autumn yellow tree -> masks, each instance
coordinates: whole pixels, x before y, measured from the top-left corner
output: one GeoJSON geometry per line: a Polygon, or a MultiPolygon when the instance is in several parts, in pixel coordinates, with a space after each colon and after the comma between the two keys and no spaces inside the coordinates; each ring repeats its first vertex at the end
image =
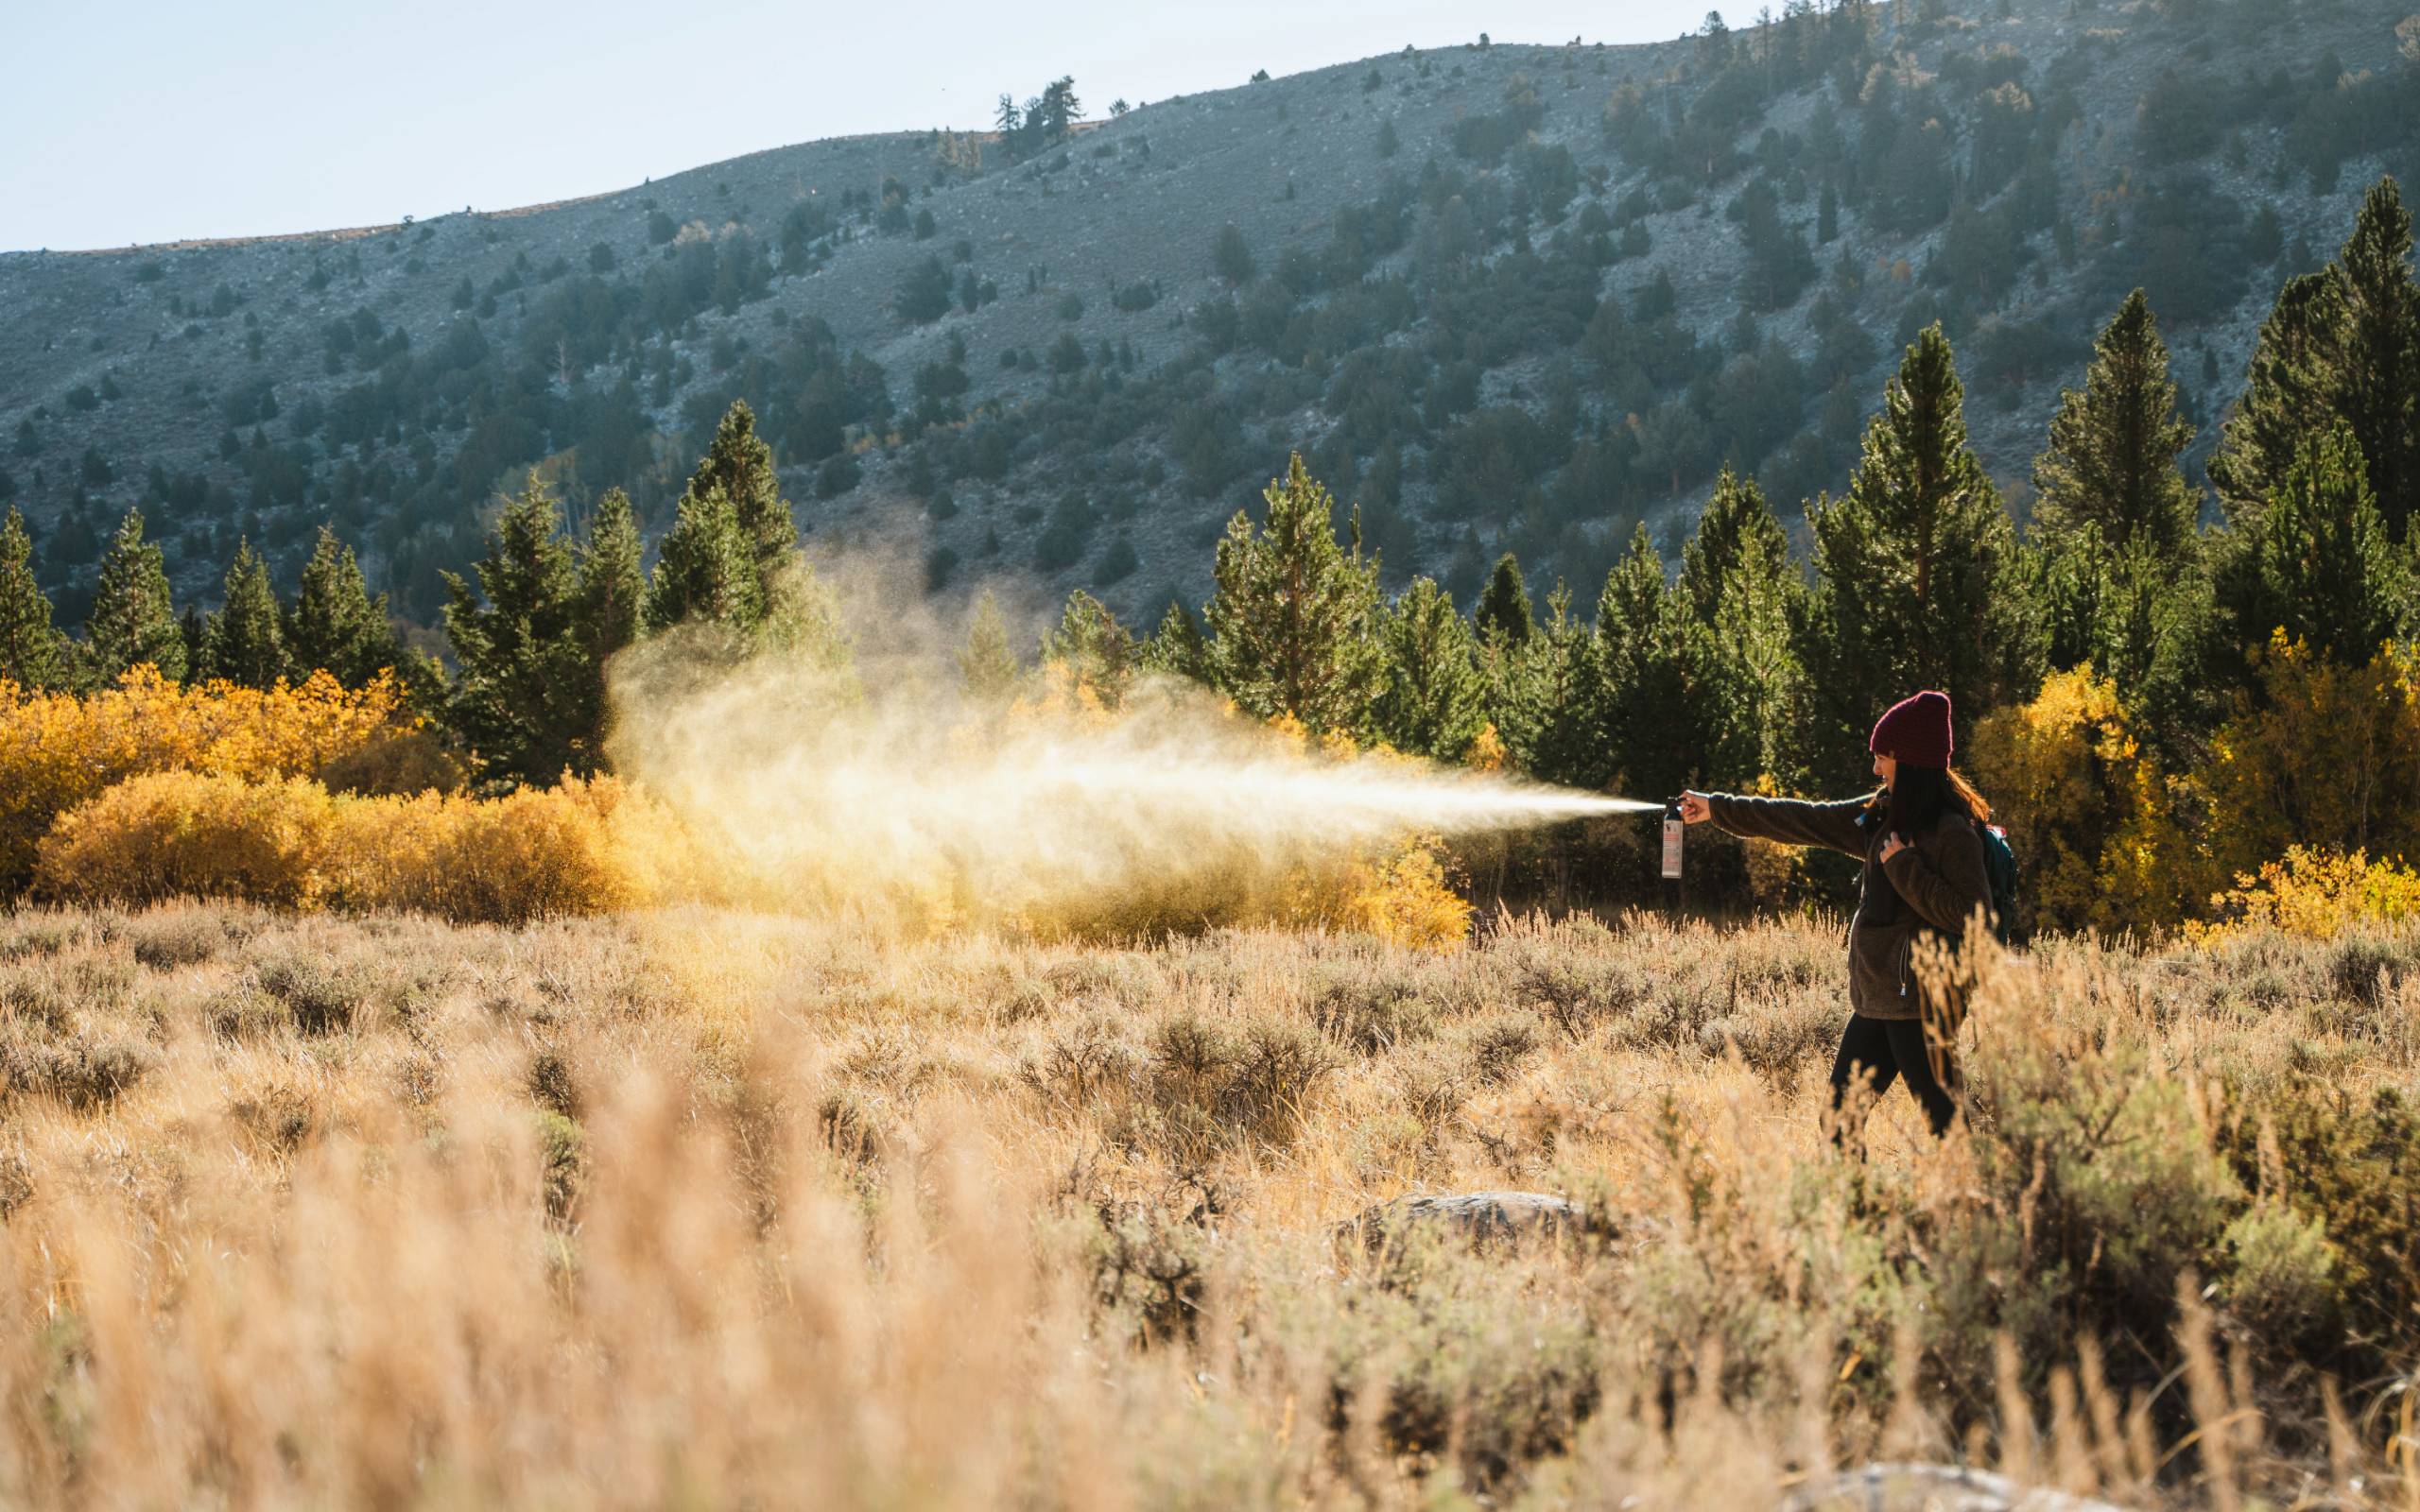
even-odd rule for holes
{"type": "Polygon", "coordinates": [[[2022,868],[2020,920],[2036,928],[2169,928],[2179,923],[2208,891],[2208,873],[2176,817],[2173,786],[2140,740],[2114,684],[2080,668],[2049,677],[2033,701],[1998,710],[1981,720],[1972,739],[1969,761],[1975,778],[2008,830],[2022,868]]]}

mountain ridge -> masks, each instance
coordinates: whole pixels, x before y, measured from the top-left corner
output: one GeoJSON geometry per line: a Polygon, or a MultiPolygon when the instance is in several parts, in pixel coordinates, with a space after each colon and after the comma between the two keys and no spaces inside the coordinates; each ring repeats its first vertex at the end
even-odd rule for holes
{"type": "MultiPolygon", "coordinates": [[[[1785,510],[1841,474],[1910,310],[1947,318],[1992,401],[1974,405],[1977,444],[2016,491],[2060,383],[2076,381],[2094,289],[2142,213],[2141,102],[2178,65],[2221,84],[2239,60],[2394,70],[2393,19],[2377,6],[2305,4],[2288,36],[2229,6],[2184,22],[2139,4],[2070,19],[2061,0],[1892,28],[1872,13],[1858,47],[1744,106],[1712,170],[1678,173],[1615,114],[1626,91],[1654,102],[1666,146],[1775,47],[1782,29],[1731,33],[1718,67],[1707,38],[1615,46],[1500,43],[1384,55],[1150,104],[1002,163],[999,133],[876,132],[776,146],[596,196],[341,231],[1,256],[0,456],[70,621],[84,542],[141,505],[185,590],[211,583],[239,537],[260,542],[287,580],[318,523],[355,539],[416,619],[432,612],[442,573],[471,560],[494,493],[538,465],[578,508],[611,483],[630,486],[652,534],[701,443],[700,418],[743,396],[768,411],[803,525],[824,546],[878,540],[922,552],[936,584],[979,572],[1097,589],[1132,614],[1202,583],[1214,531],[1295,448],[1314,454],[1342,499],[1363,502],[1391,564],[1470,577],[1474,558],[1511,546],[1585,585],[1633,521],[1684,518],[1725,455],[1766,472],[1785,510]],[[1966,82],[2010,71],[2031,111],[2072,95],[2077,115],[2047,146],[2059,224],[2011,226],[2023,256],[1982,298],[1927,280],[1966,215],[1996,215],[2018,188],[1979,185],[1986,92],[1966,82]],[[1951,189],[1933,223],[1885,228],[1889,174],[1857,162],[1877,89],[1942,123],[1951,189]],[[1623,387],[1582,334],[1579,306],[1652,302],[1659,271],[1695,354],[1623,387]],[[1778,307],[1743,317],[1742,224],[1726,216],[1759,183],[1772,188],[1770,221],[1824,265],[1778,307]],[[950,283],[947,315],[903,319],[901,289],[933,257],[950,283]],[[2030,323],[2049,353],[2007,385],[1979,369],[2030,323]],[[1806,167],[1826,112],[1858,133],[1824,175],[1806,167]],[[1241,281],[1217,271],[1213,242],[1233,223],[1256,267],[1241,281]],[[1394,232],[1337,259],[1340,224],[1391,213],[1394,232]],[[1637,226],[1648,250],[1593,265],[1587,243],[1637,226]],[[1841,187],[1838,240],[1816,240],[1820,183],[1841,187]],[[1768,347],[1796,364],[1793,387],[1754,370],[1768,347]],[[1843,323],[1866,335],[1821,381],[1843,323]],[[1500,146],[1469,123],[1527,122],[1500,146]],[[1629,445],[1596,483],[1573,471],[1629,445]],[[1492,331],[1537,326],[1507,351],[1492,331]],[[1218,351],[1204,322],[1240,329],[1218,351]]],[[[2310,263],[2341,235],[2378,150],[2344,157],[2330,185],[2289,163],[2298,125],[2254,120],[2211,132],[2201,152],[2154,171],[2196,175],[2246,223],[2272,206],[2310,263]]],[[[2169,322],[2205,445],[2291,249],[2204,314],[2169,322]]],[[[1844,5],[1805,25],[1840,30],[1844,5]]]]}

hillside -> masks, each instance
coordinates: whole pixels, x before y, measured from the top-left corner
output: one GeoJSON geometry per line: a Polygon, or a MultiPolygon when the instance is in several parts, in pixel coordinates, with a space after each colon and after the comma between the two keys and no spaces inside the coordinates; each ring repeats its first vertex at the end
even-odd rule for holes
{"type": "Polygon", "coordinates": [[[128,506],[141,505],[182,592],[210,592],[240,536],[260,543],[289,583],[319,523],[334,522],[416,619],[433,614],[442,573],[471,560],[496,490],[543,465],[576,507],[624,483],[653,532],[726,403],[754,404],[812,541],[913,551],[933,583],[993,575],[1094,589],[1130,616],[1202,587],[1215,531],[1297,447],[1362,515],[1394,578],[1426,569],[1466,595],[1499,549],[1582,584],[1599,577],[1634,522],[1685,517],[1726,458],[1760,474],[1783,508],[1841,482],[1901,342],[1936,318],[1961,346],[1979,454],[2016,501],[2060,384],[2077,381],[2089,334],[2138,283],[2151,290],[2205,443],[2282,277],[2324,260],[2375,173],[2402,167],[2412,140],[2395,8],[2346,0],[1996,1],[1893,6],[1792,5],[1776,26],[1637,47],[1480,45],[1388,56],[1009,136],[910,132],[785,146],[588,200],[311,235],[0,258],[0,490],[26,511],[64,623],[78,621],[100,542],[128,506]]]}

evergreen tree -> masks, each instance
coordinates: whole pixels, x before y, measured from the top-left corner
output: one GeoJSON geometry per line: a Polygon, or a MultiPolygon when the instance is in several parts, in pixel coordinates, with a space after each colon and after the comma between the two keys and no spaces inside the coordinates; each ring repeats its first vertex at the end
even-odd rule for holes
{"type": "Polygon", "coordinates": [[[1314,733],[1364,730],[1385,677],[1384,657],[1374,633],[1381,605],[1374,562],[1364,561],[1357,544],[1349,555],[1335,535],[1329,491],[1309,476],[1299,454],[1293,455],[1285,480],[1273,480],[1264,493],[1269,512],[1265,529],[1256,534],[1247,513],[1238,510],[1217,548],[1214,594],[1207,608],[1209,664],[1216,685],[1258,718],[1289,713],[1314,733]]]}
{"type": "Polygon", "coordinates": [[[2034,652],[2025,610],[2015,592],[2015,538],[1996,490],[1967,445],[1962,390],[1949,343],[1936,323],[1910,346],[1864,439],[1860,464],[1845,496],[1821,499],[1809,510],[1818,577],[1799,635],[1808,689],[1807,765],[1832,782],[1862,777],[1864,738],[1876,713],[1919,687],[1945,689],[1959,708],[1979,711],[2032,689],[2034,652]]]}
{"type": "Polygon", "coordinates": [[[1516,557],[1509,552],[1498,558],[1473,614],[1476,629],[1480,640],[1517,647],[1529,638],[1533,628],[1532,608],[1516,557]]]}
{"type": "Polygon", "coordinates": [[[1376,707],[1376,727],[1383,739],[1399,750],[1447,762],[1459,761],[1485,724],[1484,691],[1471,632],[1445,592],[1424,576],[1411,582],[1386,617],[1382,634],[1388,660],[1386,689],[1376,707]]]}
{"type": "Polygon", "coordinates": [[[61,637],[52,625],[53,607],[40,586],[32,567],[32,547],[20,512],[12,507],[0,523],[0,678],[28,691],[54,688],[63,679],[65,668],[61,637]]]}
{"type": "Polygon", "coordinates": [[[2308,439],[2342,418],[2356,437],[2390,541],[2409,540],[2409,521],[2420,500],[2420,290],[2412,274],[2411,219],[2391,177],[2373,186],[2338,260],[2321,272],[2288,281],[2261,333],[2243,398],[2229,420],[2208,469],[2233,523],[2260,508],[2278,491],[2308,439]]]}
{"type": "Polygon", "coordinates": [[[631,500],[621,488],[610,488],[599,501],[585,547],[580,554],[579,575],[582,638],[589,656],[600,668],[609,658],[638,640],[644,620],[647,583],[643,568],[643,544],[631,500]]]}
{"type": "Polygon", "coordinates": [[[1005,621],[994,593],[987,590],[978,595],[970,618],[966,641],[956,659],[962,693],[973,702],[989,705],[1005,704],[1013,696],[1021,672],[1010,644],[1005,621]]]}
{"type": "Polygon", "coordinates": [[[586,775],[601,765],[602,713],[595,669],[583,640],[577,568],[555,499],[533,471],[521,493],[507,502],[475,569],[480,586],[475,591],[458,576],[448,574],[444,624],[459,667],[450,702],[451,718],[490,779],[549,784],[566,771],[586,775]]]}
{"type": "Polygon", "coordinates": [[[1806,592],[1798,569],[1789,557],[1787,534],[1753,481],[1740,479],[1725,468],[1685,555],[1677,596],[1684,616],[1682,651],[1692,731],[1688,744],[1703,779],[1732,783],[1783,771],[1785,752],[1795,726],[1803,676],[1791,636],[1806,592]]]}
{"type": "Polygon", "coordinates": [[[1687,610],[1699,623],[1711,624],[1725,593],[1739,572],[1742,558],[1754,551],[1765,565],[1789,562],[1789,537],[1754,478],[1741,478],[1728,464],[1722,468],[1690,541],[1684,546],[1679,586],[1687,610]]]}
{"type": "Polygon", "coordinates": [[[2335,283],[2325,271],[2288,279],[2259,333],[2249,369],[2246,390],[2223,426],[2221,440],[2206,468],[2230,524],[2255,518],[2283,480],[2303,443],[2332,410],[2334,383],[2331,346],[2341,319],[2341,302],[2335,283]]]}
{"type": "Polygon", "coordinates": [[[1599,713],[1607,770],[1595,786],[1612,781],[1635,795],[1660,799],[1686,786],[1698,763],[1690,747],[1689,712],[1684,681],[1684,629],[1678,596],[1668,586],[1664,564],[1643,522],[1634,530],[1629,551],[1609,574],[1599,605],[1595,633],[1603,700],[1599,713]]]}
{"type": "Polygon", "coordinates": [[[1251,282],[1256,270],[1254,259],[1241,232],[1234,223],[1228,223],[1221,228],[1215,240],[1212,262],[1214,271],[1231,284],[1238,286],[1251,282]]]}
{"type": "Polygon", "coordinates": [[[674,525],[665,536],[645,607],[648,627],[661,630],[684,622],[713,623],[743,637],[756,629],[766,610],[754,549],[730,496],[718,481],[683,494],[674,525]]]}
{"type": "Polygon", "coordinates": [[[2305,444],[2278,492],[2258,515],[2221,541],[2218,596],[2240,650],[2256,653],[2276,630],[2308,643],[2341,664],[2363,666],[2397,628],[2397,617],[2407,611],[2408,570],[2389,547],[2374,494],[2367,484],[2359,438],[2348,423],[2341,421],[2305,444]]]}
{"type": "Polygon", "coordinates": [[[206,622],[199,665],[201,675],[253,688],[270,688],[289,674],[281,625],[280,607],[264,560],[251,549],[244,540],[223,580],[224,607],[206,622]]]}
{"type": "Polygon", "coordinates": [[[1546,782],[1590,788],[1602,787],[1615,769],[1604,739],[1606,693],[1600,646],[1595,633],[1569,614],[1569,593],[1560,584],[1547,595],[1547,611],[1518,646],[1492,638],[1483,647],[1487,715],[1518,767],[1546,782]]]}
{"type": "Polygon", "coordinates": [[[358,687],[389,668],[407,677],[411,664],[388,618],[386,595],[370,596],[354,550],[342,543],[332,530],[323,525],[304,568],[283,633],[290,668],[299,679],[323,668],[348,687],[358,687]]]}
{"type": "Polygon", "coordinates": [[[701,496],[718,485],[727,495],[740,530],[749,543],[760,604],[771,602],[771,586],[798,547],[798,532],[789,503],[781,494],[772,451],[757,433],[752,412],[744,400],[735,400],[718,423],[717,434],[689,481],[682,501],[701,496]]]}
{"type": "Polygon", "coordinates": [[[601,497],[584,546],[579,551],[577,636],[586,659],[599,721],[596,743],[600,749],[610,730],[611,709],[606,674],[611,658],[638,640],[644,624],[647,583],[642,565],[643,544],[631,502],[625,490],[613,487],[601,497]]]}
{"type": "Polygon", "coordinates": [[[172,681],[183,678],[186,668],[185,645],[179,628],[160,546],[145,541],[141,511],[130,509],[102,557],[96,591],[86,627],[93,671],[101,681],[112,681],[132,667],[148,663],[172,681]]]}
{"type": "Polygon", "coordinates": [[[2034,460],[2033,482],[2040,494],[2033,512],[2037,534],[2050,548],[2089,522],[2103,541],[2122,553],[2140,537],[2161,558],[2174,563],[2190,554],[2200,502],[2176,463],[2195,431],[2176,415],[2177,387],[2169,376],[2169,358],[2145,294],[2137,288],[2100,335],[2083,390],[2066,389],[2049,428],[2048,449],[2034,460]]]}
{"type": "Polygon", "coordinates": [[[2342,323],[2338,340],[2339,385],[2335,409],[2352,430],[2365,465],[2367,481],[2391,541],[2404,541],[2420,487],[2420,290],[2413,278],[2411,220],[2391,176],[2373,185],[2334,268],[2342,323]]]}
{"type": "Polygon", "coordinates": [[[1041,660],[1064,669],[1074,688],[1088,690],[1107,710],[1120,707],[1137,668],[1137,649],[1132,636],[1098,600],[1080,589],[1071,592],[1057,627],[1042,638],[1041,660]]]}
{"type": "Polygon", "coordinates": [[[179,637],[184,650],[185,663],[190,673],[197,677],[207,676],[203,669],[207,637],[206,616],[199,606],[189,603],[179,616],[179,637]]]}
{"type": "Polygon", "coordinates": [[[1159,675],[1206,682],[1211,678],[1206,643],[1194,614],[1182,601],[1172,598],[1157,629],[1143,645],[1140,655],[1141,666],[1159,675]]]}

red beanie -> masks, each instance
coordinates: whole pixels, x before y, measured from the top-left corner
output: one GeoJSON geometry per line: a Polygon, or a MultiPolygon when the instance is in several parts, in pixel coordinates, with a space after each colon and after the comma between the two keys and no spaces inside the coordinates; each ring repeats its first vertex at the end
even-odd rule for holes
{"type": "Polygon", "coordinates": [[[1870,741],[1870,750],[1910,766],[1947,768],[1953,749],[1951,702],[1945,692],[1923,691],[1891,707],[1875,725],[1870,741]]]}

